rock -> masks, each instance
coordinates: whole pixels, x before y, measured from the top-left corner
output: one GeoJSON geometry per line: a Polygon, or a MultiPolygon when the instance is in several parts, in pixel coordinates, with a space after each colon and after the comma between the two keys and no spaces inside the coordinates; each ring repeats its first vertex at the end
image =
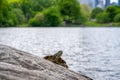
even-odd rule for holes
{"type": "Polygon", "coordinates": [[[0,80],[93,80],[85,76],[80,75],[80,74],[74,72],[63,67],[46,60],[34,55],[30,54],[26,52],[21,51],[14,48],[3,45],[0,45],[0,80]]]}
{"type": "Polygon", "coordinates": [[[62,66],[68,68],[67,64],[66,63],[61,57],[63,53],[63,51],[58,51],[56,54],[52,55],[45,56],[44,59],[48,60],[52,62],[62,66]]]}

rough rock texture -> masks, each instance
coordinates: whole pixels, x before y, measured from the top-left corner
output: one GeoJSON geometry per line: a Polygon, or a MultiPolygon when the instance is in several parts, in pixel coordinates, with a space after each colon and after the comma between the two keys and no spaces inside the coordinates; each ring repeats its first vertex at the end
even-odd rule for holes
{"type": "Polygon", "coordinates": [[[48,61],[40,58],[31,54],[21,51],[15,49],[7,46],[1,45],[0,46],[0,80],[91,80],[90,78],[80,75],[63,67],[48,61]]]}

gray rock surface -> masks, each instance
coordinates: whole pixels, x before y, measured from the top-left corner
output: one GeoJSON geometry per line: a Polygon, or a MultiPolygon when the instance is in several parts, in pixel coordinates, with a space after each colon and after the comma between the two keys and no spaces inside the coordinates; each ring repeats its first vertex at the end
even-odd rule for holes
{"type": "Polygon", "coordinates": [[[11,47],[3,45],[0,45],[0,80],[91,80],[91,79],[85,76],[83,76],[79,74],[67,69],[63,67],[58,65],[51,62],[38,57],[38,56],[33,55],[29,53],[21,51],[11,47]]]}

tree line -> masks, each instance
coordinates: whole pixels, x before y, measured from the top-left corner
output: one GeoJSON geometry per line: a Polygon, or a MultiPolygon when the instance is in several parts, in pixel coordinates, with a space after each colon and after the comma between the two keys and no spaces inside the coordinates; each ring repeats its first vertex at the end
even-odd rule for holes
{"type": "Polygon", "coordinates": [[[0,27],[18,26],[24,25],[31,26],[37,26],[41,27],[47,26],[45,27],[54,26],[62,26],[66,24],[82,24],[87,20],[82,12],[79,1],[77,0],[0,0],[0,27]]]}
{"type": "MultiPolygon", "coordinates": [[[[92,12],[91,12],[91,19],[95,19],[95,20],[97,23],[101,23],[102,24],[102,23],[112,23],[115,24],[115,26],[120,26],[120,6],[112,5],[105,8],[105,9],[101,9],[101,8],[95,8],[92,10],[92,12]]],[[[113,25],[114,26],[114,25],[113,25]]]]}
{"type": "Polygon", "coordinates": [[[11,26],[13,27],[20,26],[45,27],[49,27],[54,26],[52,27],[62,26],[66,26],[67,24],[71,25],[94,26],[100,26],[104,24],[111,24],[114,26],[120,26],[120,7],[118,6],[112,5],[107,7],[103,9],[98,7],[93,9],[90,9],[87,5],[83,4],[80,5],[79,1],[77,0],[0,0],[0,27],[7,27],[11,26]]]}

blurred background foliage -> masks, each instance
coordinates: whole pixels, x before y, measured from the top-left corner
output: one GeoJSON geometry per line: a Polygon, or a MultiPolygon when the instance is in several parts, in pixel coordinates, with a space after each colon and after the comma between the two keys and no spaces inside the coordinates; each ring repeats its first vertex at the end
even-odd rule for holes
{"type": "Polygon", "coordinates": [[[47,26],[45,27],[54,26],[61,26],[67,24],[83,24],[86,20],[84,15],[82,14],[80,4],[78,1],[78,0],[47,0],[0,0],[0,25],[1,27],[16,26],[27,24],[27,26],[47,26]]]}
{"type": "Polygon", "coordinates": [[[83,4],[80,5],[79,1],[77,0],[0,0],[0,27],[6,27],[13,26],[11,27],[18,26],[30,26],[45,27],[58,26],[75,25],[90,26],[95,25],[97,26],[104,23],[105,25],[108,24],[112,25],[111,24],[119,26],[120,20],[120,7],[118,6],[112,5],[107,7],[103,9],[102,9],[98,7],[94,8],[95,9],[90,9],[87,5],[83,4]]]}

